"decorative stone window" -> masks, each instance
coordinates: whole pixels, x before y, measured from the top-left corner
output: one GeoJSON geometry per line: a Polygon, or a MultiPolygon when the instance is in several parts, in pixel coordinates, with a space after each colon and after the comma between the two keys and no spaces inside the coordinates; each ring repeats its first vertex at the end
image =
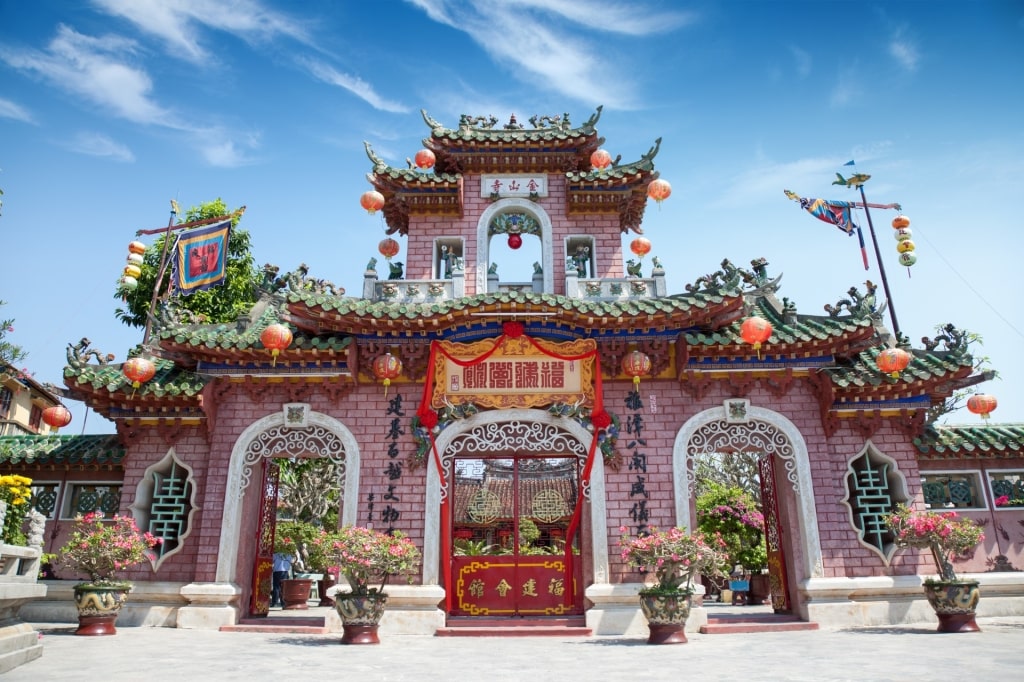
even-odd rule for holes
{"type": "Polygon", "coordinates": [[[462,238],[440,238],[435,241],[434,266],[434,279],[444,280],[453,278],[453,273],[464,269],[464,247],[462,238]]]}
{"type": "Polygon", "coordinates": [[[596,278],[594,265],[595,261],[594,244],[593,238],[589,236],[574,236],[566,239],[566,273],[575,270],[579,278],[596,278]]]}
{"type": "Polygon", "coordinates": [[[156,557],[154,568],[158,567],[163,560],[179,551],[192,528],[192,518],[198,507],[194,499],[195,487],[192,469],[179,460],[172,449],[160,462],[149,467],[136,491],[136,499],[131,508],[139,527],[163,540],[154,550],[156,557]]]}
{"type": "Polygon", "coordinates": [[[45,516],[47,520],[55,519],[57,515],[57,504],[59,500],[60,484],[56,482],[45,482],[33,481],[31,487],[32,495],[30,503],[32,508],[45,516]]]}
{"type": "Polygon", "coordinates": [[[922,472],[922,487],[926,506],[931,509],[982,509],[986,508],[980,483],[980,472],[974,471],[934,472],[922,472]]]}
{"type": "Polygon", "coordinates": [[[1006,470],[1002,471],[989,471],[988,476],[992,499],[997,510],[1017,509],[1024,508],[1024,470],[1006,470]]]}
{"type": "Polygon", "coordinates": [[[121,496],[121,485],[117,483],[104,482],[86,483],[76,483],[71,484],[70,493],[66,495],[61,513],[61,519],[72,519],[79,515],[83,515],[93,512],[101,512],[107,517],[111,517],[119,511],[121,496]]]}
{"type": "Polygon", "coordinates": [[[886,526],[885,519],[897,505],[907,502],[909,498],[904,481],[898,470],[896,462],[879,451],[869,440],[859,454],[849,462],[845,483],[847,496],[842,502],[848,507],[850,524],[857,532],[858,539],[863,545],[878,553],[887,564],[896,549],[893,536],[886,526]]]}

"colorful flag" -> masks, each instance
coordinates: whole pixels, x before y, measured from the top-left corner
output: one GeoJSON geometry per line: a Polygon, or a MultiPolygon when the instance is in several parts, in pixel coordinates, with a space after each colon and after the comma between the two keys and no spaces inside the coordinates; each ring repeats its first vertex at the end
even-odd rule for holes
{"type": "Polygon", "coordinates": [[[229,218],[221,222],[210,226],[183,232],[177,238],[174,248],[171,282],[171,288],[180,294],[187,295],[219,285],[225,280],[228,240],[230,235],[231,219],[229,218]]]}
{"type": "Polygon", "coordinates": [[[863,235],[859,227],[852,220],[852,208],[859,206],[854,202],[803,198],[788,190],[783,190],[787,197],[798,202],[801,207],[820,220],[832,224],[850,236],[855,230],[858,236],[864,269],[869,269],[866,247],[863,235]]]}

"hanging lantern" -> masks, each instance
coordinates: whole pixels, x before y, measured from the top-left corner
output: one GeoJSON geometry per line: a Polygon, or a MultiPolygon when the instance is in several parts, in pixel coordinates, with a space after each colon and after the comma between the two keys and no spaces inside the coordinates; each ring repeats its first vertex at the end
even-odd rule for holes
{"type": "Polygon", "coordinates": [[[260,336],[260,340],[264,347],[272,352],[272,366],[276,366],[276,359],[282,350],[288,349],[293,339],[292,333],[288,327],[282,324],[275,323],[268,326],[264,329],[260,336]]]}
{"type": "Polygon", "coordinates": [[[892,222],[892,227],[895,229],[900,229],[904,228],[909,227],[911,223],[909,218],[901,214],[895,217],[892,222]]]}
{"type": "Polygon", "coordinates": [[[996,409],[998,403],[994,396],[986,394],[975,394],[968,399],[967,406],[970,412],[981,415],[983,419],[988,419],[990,413],[996,409]]]}
{"type": "Polygon", "coordinates": [[[417,167],[423,169],[428,169],[434,166],[436,161],[436,156],[430,149],[422,149],[416,153],[414,161],[417,167]]]}
{"type": "Polygon", "coordinates": [[[659,204],[670,196],[671,192],[671,185],[666,181],[660,178],[652,181],[648,186],[647,192],[648,196],[659,204]]]}
{"type": "Polygon", "coordinates": [[[134,277],[126,275],[123,276],[121,281],[122,285],[126,290],[130,291],[134,291],[138,286],[138,280],[134,277]]]}
{"type": "Polygon", "coordinates": [[[909,239],[901,241],[897,243],[897,252],[902,253],[914,251],[916,247],[913,241],[909,239]]]}
{"type": "Polygon", "coordinates": [[[621,364],[622,371],[628,376],[632,377],[634,385],[634,390],[639,390],[640,378],[642,375],[650,373],[652,366],[652,361],[648,355],[638,350],[634,350],[626,354],[623,358],[621,364]]]}
{"type": "Polygon", "coordinates": [[[899,263],[904,266],[909,268],[915,264],[918,258],[911,252],[904,252],[899,255],[899,263]]]}
{"type": "Polygon", "coordinates": [[[144,263],[144,258],[142,254],[134,253],[129,253],[126,262],[133,265],[140,266],[144,263]]]}
{"type": "Polygon", "coordinates": [[[389,261],[393,256],[397,255],[400,249],[399,243],[395,240],[389,237],[380,241],[378,245],[378,251],[389,261]]]}
{"type": "Polygon", "coordinates": [[[69,424],[72,420],[72,416],[69,410],[61,404],[44,409],[42,415],[42,420],[55,431],[69,424]]]}
{"type": "Polygon", "coordinates": [[[385,206],[385,198],[381,193],[374,190],[365,192],[361,195],[360,202],[361,206],[371,215],[385,206]]]}
{"type": "Polygon", "coordinates": [[[894,231],[894,236],[897,242],[901,242],[909,240],[912,238],[912,230],[909,228],[901,228],[894,231]]]}
{"type": "Polygon", "coordinates": [[[514,250],[518,250],[522,246],[523,242],[522,237],[517,233],[510,233],[508,236],[508,245],[510,249],[514,250]]]}
{"type": "Polygon", "coordinates": [[[141,268],[133,264],[129,264],[124,267],[123,274],[126,276],[134,278],[138,278],[141,274],[141,268]]]}
{"type": "Polygon", "coordinates": [[[876,363],[880,371],[887,373],[893,378],[898,378],[900,372],[904,370],[908,366],[911,359],[911,354],[905,350],[898,348],[892,348],[881,351],[876,359],[876,363]]]}
{"type": "Polygon", "coordinates": [[[372,364],[373,373],[377,378],[382,380],[384,387],[384,397],[387,398],[388,389],[392,379],[396,378],[401,374],[403,367],[400,359],[388,352],[383,355],[376,357],[372,364]]]}
{"type": "Polygon", "coordinates": [[[141,357],[134,357],[127,360],[122,366],[122,372],[127,379],[132,382],[133,392],[138,389],[142,384],[152,379],[156,372],[156,366],[151,360],[141,357]]]}
{"type": "Polygon", "coordinates": [[[759,351],[763,343],[767,341],[772,334],[773,330],[771,323],[761,317],[753,316],[746,319],[742,324],[740,330],[741,338],[746,342],[751,344],[757,353],[758,360],[760,356],[759,351]]]}
{"type": "Polygon", "coordinates": [[[591,154],[590,159],[591,164],[596,168],[600,170],[603,170],[611,165],[612,160],[609,152],[603,149],[598,149],[591,154]]]}
{"type": "Polygon", "coordinates": [[[142,242],[136,241],[132,241],[128,247],[129,252],[133,254],[137,254],[141,255],[145,253],[147,247],[142,242]]]}
{"type": "Polygon", "coordinates": [[[643,237],[638,237],[630,242],[630,250],[641,259],[651,250],[651,242],[647,239],[643,237]]]}

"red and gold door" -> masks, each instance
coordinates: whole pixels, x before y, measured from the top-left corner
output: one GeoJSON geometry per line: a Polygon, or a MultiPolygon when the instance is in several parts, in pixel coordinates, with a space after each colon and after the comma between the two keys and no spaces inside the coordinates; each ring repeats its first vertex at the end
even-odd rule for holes
{"type": "Polygon", "coordinates": [[[567,538],[579,491],[580,463],[576,457],[541,457],[513,456],[500,458],[455,458],[449,475],[454,494],[449,532],[453,548],[449,584],[453,588],[452,616],[531,617],[579,614],[583,611],[578,532],[567,538]]]}
{"type": "Polygon", "coordinates": [[[256,616],[266,616],[269,612],[272,588],[274,536],[275,535],[279,477],[279,466],[274,458],[264,458],[263,465],[261,509],[256,531],[256,555],[254,559],[250,614],[256,616]]]}
{"type": "Polygon", "coordinates": [[[788,613],[792,610],[786,574],[783,530],[779,510],[775,472],[774,457],[770,452],[759,457],[759,471],[768,560],[770,592],[773,610],[778,613],[788,613]]]}

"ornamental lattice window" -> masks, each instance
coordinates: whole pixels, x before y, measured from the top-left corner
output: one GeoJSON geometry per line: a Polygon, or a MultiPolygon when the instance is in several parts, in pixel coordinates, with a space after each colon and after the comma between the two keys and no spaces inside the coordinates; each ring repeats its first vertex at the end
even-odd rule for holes
{"type": "Polygon", "coordinates": [[[923,495],[926,506],[930,509],[971,509],[984,508],[985,504],[981,493],[980,480],[977,472],[922,472],[922,481],[923,495]]]}
{"type": "Polygon", "coordinates": [[[95,512],[100,512],[106,517],[112,517],[120,510],[121,490],[121,485],[105,482],[99,483],[77,483],[72,485],[70,494],[66,496],[61,516],[66,519],[95,512]]]}
{"type": "Polygon", "coordinates": [[[848,463],[848,474],[845,479],[846,497],[843,501],[848,508],[850,523],[856,531],[860,543],[878,553],[887,564],[896,550],[893,536],[886,526],[885,519],[897,505],[908,502],[905,485],[894,460],[884,455],[868,442],[864,449],[848,463]]]}
{"type": "Polygon", "coordinates": [[[148,468],[137,490],[135,502],[131,508],[139,526],[163,541],[152,550],[155,554],[154,567],[158,566],[165,558],[179,552],[191,530],[192,518],[197,509],[194,499],[195,485],[192,470],[177,458],[172,450],[158,463],[148,468]]]}
{"type": "Polygon", "coordinates": [[[32,494],[30,503],[31,507],[43,515],[47,519],[54,519],[56,516],[60,484],[54,483],[38,482],[34,481],[31,486],[32,494]]]}

